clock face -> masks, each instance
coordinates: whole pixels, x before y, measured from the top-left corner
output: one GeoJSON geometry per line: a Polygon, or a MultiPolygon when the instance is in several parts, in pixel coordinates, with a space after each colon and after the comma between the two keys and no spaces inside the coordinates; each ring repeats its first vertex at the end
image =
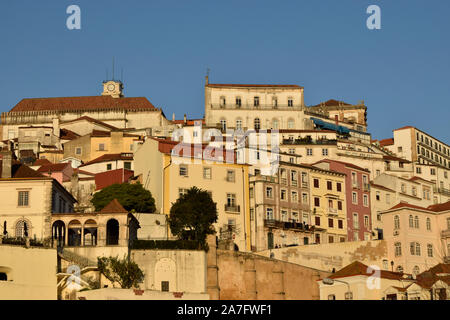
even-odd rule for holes
{"type": "Polygon", "coordinates": [[[107,88],[108,88],[109,91],[113,91],[115,89],[115,85],[113,84],[109,84],[107,88]]]}

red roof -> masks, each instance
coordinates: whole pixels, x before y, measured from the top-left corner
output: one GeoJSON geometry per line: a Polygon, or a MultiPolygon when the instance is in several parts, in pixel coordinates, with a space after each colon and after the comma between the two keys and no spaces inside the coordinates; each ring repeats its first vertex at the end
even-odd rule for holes
{"type": "Polygon", "coordinates": [[[132,154],[127,154],[129,153],[123,154],[124,153],[120,153],[118,154],[105,154],[84,164],[81,166],[79,167],[83,167],[91,164],[105,162],[110,161],[125,160],[123,161],[129,160],[133,160],[133,158],[132,154]]]}
{"type": "Polygon", "coordinates": [[[33,164],[33,166],[40,166],[52,164],[48,159],[37,159],[33,164]]]}
{"type": "Polygon", "coordinates": [[[430,210],[436,212],[440,212],[450,210],[450,201],[447,201],[449,202],[438,204],[431,205],[427,208],[430,210]]]}
{"type": "Polygon", "coordinates": [[[109,109],[128,110],[157,110],[145,97],[123,98],[114,98],[110,96],[93,96],[89,97],[69,97],[47,98],[42,98],[22,99],[10,112],[46,111],[64,111],[68,112],[73,111],[87,111],[91,110],[93,111],[109,109]]]}
{"type": "Polygon", "coordinates": [[[60,163],[56,164],[49,164],[41,166],[37,171],[40,172],[59,172],[64,170],[67,166],[71,166],[70,163],[60,163]]]}
{"type": "Polygon", "coordinates": [[[60,138],[63,140],[73,140],[81,136],[71,130],[65,129],[60,129],[60,138]]]}
{"type": "Polygon", "coordinates": [[[393,138],[389,138],[389,139],[380,140],[379,143],[381,147],[389,146],[394,144],[394,140],[393,138]]]}
{"type": "Polygon", "coordinates": [[[332,106],[337,106],[342,105],[347,106],[351,106],[351,104],[341,101],[333,99],[331,99],[313,106],[310,107],[320,107],[327,106],[325,107],[332,106]]]}
{"type": "Polygon", "coordinates": [[[390,210],[398,209],[403,208],[409,208],[423,210],[428,210],[428,209],[424,207],[418,206],[403,202],[400,202],[400,203],[396,205],[389,209],[390,210]]]}
{"type": "MultiPolygon", "coordinates": [[[[186,124],[187,126],[191,126],[195,125],[196,122],[201,122],[202,125],[205,125],[205,120],[203,119],[193,119],[189,120],[186,120],[186,124]]],[[[171,122],[174,124],[184,124],[184,120],[175,120],[171,122]]]]}
{"type": "Polygon", "coordinates": [[[123,207],[119,202],[117,199],[113,199],[110,203],[97,213],[102,214],[121,213],[127,213],[129,212],[125,209],[123,207]]]}
{"type": "Polygon", "coordinates": [[[411,161],[397,157],[388,155],[384,155],[383,158],[384,160],[399,161],[397,162],[407,163],[411,163],[411,161]]]}
{"type": "Polygon", "coordinates": [[[95,177],[96,190],[99,190],[107,187],[114,184],[121,184],[129,181],[130,178],[134,176],[134,171],[129,170],[125,169],[115,169],[117,170],[112,170],[96,174],[95,177]]]}
{"type": "MultiPolygon", "coordinates": [[[[373,275],[373,271],[368,270],[368,266],[358,261],[356,261],[341,269],[332,275],[328,277],[332,279],[361,275],[369,277],[373,275]]],[[[403,273],[393,272],[382,270],[380,272],[380,277],[386,279],[399,280],[403,278],[403,273]]]]}
{"type": "MultiPolygon", "coordinates": [[[[48,177],[47,177],[29,167],[18,162],[13,162],[11,169],[11,177],[16,179],[29,178],[36,178],[49,179],[53,179],[48,177]]],[[[0,176],[1,178],[2,170],[2,161],[4,160],[0,160],[0,176]]]]}
{"type": "Polygon", "coordinates": [[[304,88],[298,85],[281,85],[261,84],[208,84],[205,86],[210,87],[247,87],[266,88],[264,87],[270,88],[274,88],[272,87],[279,88],[298,88],[296,89],[304,88]]]}
{"type": "Polygon", "coordinates": [[[336,163],[341,164],[354,169],[367,172],[371,172],[369,170],[355,165],[354,164],[341,161],[336,160],[324,159],[312,164],[312,165],[324,162],[331,163],[336,163]]]}

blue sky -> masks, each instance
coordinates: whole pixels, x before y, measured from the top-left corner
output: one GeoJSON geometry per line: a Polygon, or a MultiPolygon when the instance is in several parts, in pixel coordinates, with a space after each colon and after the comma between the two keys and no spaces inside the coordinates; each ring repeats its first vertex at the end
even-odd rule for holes
{"type": "Polygon", "coordinates": [[[376,139],[391,137],[393,129],[407,125],[415,126],[450,144],[450,40],[450,0],[408,0],[384,1],[370,0],[305,0],[285,1],[247,0],[233,1],[191,0],[187,1],[111,0],[34,0],[1,1],[0,8],[0,111],[7,111],[23,98],[32,97],[77,96],[99,95],[108,68],[111,76],[112,56],[116,58],[116,76],[124,67],[125,96],[146,96],[155,106],[162,107],[167,117],[171,118],[173,111],[179,119],[186,113],[192,118],[204,116],[204,78],[207,67],[211,69],[210,81],[217,83],[251,83],[298,84],[305,87],[305,103],[311,105],[333,98],[352,103],[364,100],[368,108],[369,130],[376,139]],[[382,15],[382,29],[374,31],[366,28],[366,8],[372,4],[380,5],[382,15]],[[82,29],[70,31],[66,27],[66,8],[73,3],[81,7],[82,29]]]}

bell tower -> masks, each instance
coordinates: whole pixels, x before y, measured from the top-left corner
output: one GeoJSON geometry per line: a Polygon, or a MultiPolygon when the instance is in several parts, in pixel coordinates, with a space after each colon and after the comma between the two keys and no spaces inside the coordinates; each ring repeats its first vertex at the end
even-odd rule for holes
{"type": "Polygon", "coordinates": [[[124,96],[123,94],[123,90],[124,86],[122,82],[117,80],[111,80],[107,81],[103,81],[103,89],[102,96],[111,96],[114,98],[120,98],[124,96]]]}

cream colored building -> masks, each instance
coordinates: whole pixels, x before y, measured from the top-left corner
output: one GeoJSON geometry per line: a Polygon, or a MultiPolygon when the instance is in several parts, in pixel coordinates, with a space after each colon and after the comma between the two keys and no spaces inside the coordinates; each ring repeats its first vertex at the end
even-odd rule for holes
{"type": "Polygon", "coordinates": [[[439,263],[448,262],[450,254],[450,202],[443,204],[432,205],[428,207],[423,207],[405,203],[401,203],[388,210],[381,213],[384,233],[384,238],[388,245],[388,260],[394,262],[394,269],[400,271],[417,275],[422,272],[439,263]]]}
{"type": "Polygon", "coordinates": [[[56,276],[57,260],[57,254],[56,250],[52,249],[33,247],[26,248],[21,246],[0,244],[0,300],[57,300],[57,280],[56,276]]]}
{"type": "Polygon", "coordinates": [[[392,189],[376,184],[372,182],[370,185],[371,190],[370,195],[371,199],[370,199],[372,222],[373,230],[374,234],[373,239],[377,239],[379,240],[383,239],[383,229],[382,218],[381,214],[382,212],[391,208],[396,204],[396,191],[392,189]]]}
{"type": "Polygon", "coordinates": [[[297,85],[270,85],[228,84],[210,84],[207,76],[205,87],[205,124],[209,127],[215,127],[223,129],[241,129],[245,131],[249,129],[301,129],[307,127],[312,128],[312,124],[308,117],[304,115],[305,106],[304,101],[304,88],[297,85]]]}
{"type": "MultiPolygon", "coordinates": [[[[227,158],[218,156],[212,160],[182,156],[174,149],[178,142],[151,138],[146,140],[144,144],[135,152],[134,165],[135,176],[141,176],[143,186],[150,191],[155,199],[157,212],[169,215],[172,205],[182,193],[194,186],[207,191],[211,192],[213,201],[217,203],[218,221],[215,226],[218,238],[226,240],[230,236],[241,251],[249,251],[251,247],[250,240],[248,165],[236,163],[235,153],[231,151],[232,158],[230,163],[221,163],[227,158]]],[[[203,146],[198,144],[199,149],[193,152],[203,154],[203,146]]],[[[196,145],[183,145],[193,151],[196,145]]]]}

